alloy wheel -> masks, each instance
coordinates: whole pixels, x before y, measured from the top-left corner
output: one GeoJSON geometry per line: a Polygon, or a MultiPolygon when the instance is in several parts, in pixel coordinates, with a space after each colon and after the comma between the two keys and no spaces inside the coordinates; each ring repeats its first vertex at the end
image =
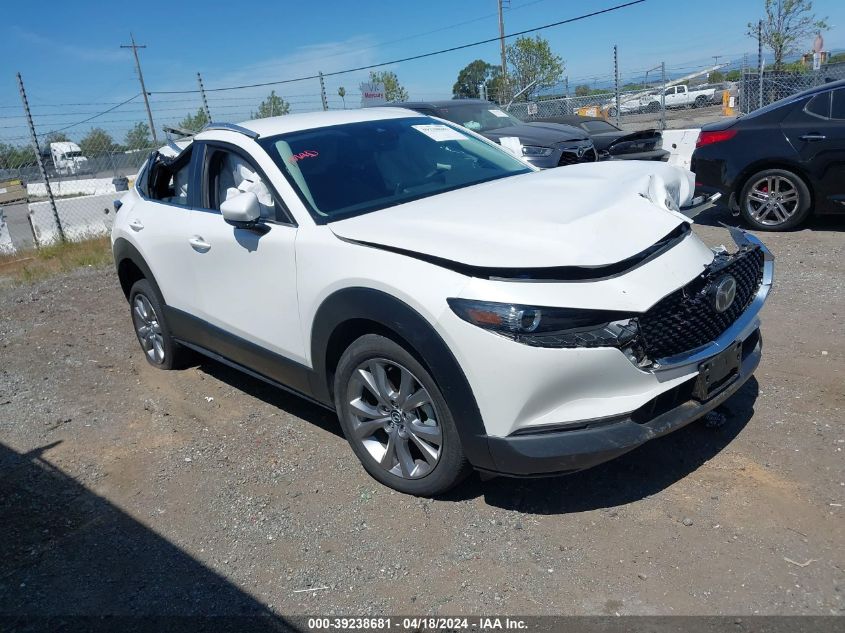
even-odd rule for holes
{"type": "Polygon", "coordinates": [[[799,193],[793,182],[781,176],[771,175],[757,180],[750,188],[746,197],[746,209],[751,218],[763,225],[776,226],[783,224],[793,217],[799,209],[800,199],[799,193]]]}
{"type": "Polygon", "coordinates": [[[396,362],[382,358],[374,358],[359,364],[348,381],[346,401],[352,424],[352,440],[362,446],[382,469],[396,476],[408,479],[418,479],[430,473],[438,463],[442,452],[443,436],[434,401],[423,385],[408,369],[396,362]]]}
{"type": "Polygon", "coordinates": [[[162,364],[165,358],[164,343],[161,326],[157,315],[149,299],[144,294],[137,294],[134,300],[132,313],[134,326],[139,340],[144,351],[153,363],[162,364]]]}

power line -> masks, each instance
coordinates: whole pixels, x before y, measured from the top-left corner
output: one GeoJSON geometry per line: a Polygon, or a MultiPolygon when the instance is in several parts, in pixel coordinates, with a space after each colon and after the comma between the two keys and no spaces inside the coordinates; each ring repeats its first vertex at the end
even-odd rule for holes
{"type": "MultiPolygon", "coordinates": [[[[473,47],[498,41],[501,37],[496,37],[426,53],[385,62],[322,74],[325,77],[334,76],[367,70],[430,57],[473,47]]],[[[628,2],[568,19],[505,35],[503,39],[508,39],[561,25],[575,22],[615,11],[645,2],[647,0],[632,0],[628,2]]],[[[314,79],[318,79],[320,75],[311,75],[298,78],[216,88],[208,88],[205,92],[217,92],[240,89],[263,87],[314,79]]],[[[160,91],[151,91],[149,95],[162,94],[195,94],[200,91],[194,90],[160,91]]]]}
{"type": "Polygon", "coordinates": [[[43,134],[50,134],[63,131],[90,121],[106,114],[136,99],[141,94],[136,94],[130,98],[106,110],[88,118],[68,125],[64,127],[52,130],[43,134]]]}

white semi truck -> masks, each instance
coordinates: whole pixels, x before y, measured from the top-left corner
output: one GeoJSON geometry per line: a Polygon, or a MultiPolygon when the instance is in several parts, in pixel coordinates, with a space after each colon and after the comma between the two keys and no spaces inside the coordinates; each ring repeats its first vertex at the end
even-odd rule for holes
{"type": "Polygon", "coordinates": [[[50,153],[53,165],[58,175],[75,175],[89,173],[90,171],[88,160],[83,154],[80,148],[76,143],[70,142],[54,142],[50,144],[50,153]]]}

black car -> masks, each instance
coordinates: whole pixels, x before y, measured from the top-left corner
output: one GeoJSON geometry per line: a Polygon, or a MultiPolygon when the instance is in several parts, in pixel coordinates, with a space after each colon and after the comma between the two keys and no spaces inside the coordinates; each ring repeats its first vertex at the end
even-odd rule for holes
{"type": "Polygon", "coordinates": [[[387,105],[410,109],[424,114],[441,118],[458,124],[497,142],[506,137],[516,137],[520,141],[524,158],[537,167],[547,168],[599,160],[591,138],[582,130],[572,126],[553,123],[527,123],[507,113],[494,103],[476,99],[459,99],[438,101],[393,103],[387,105]]]}
{"type": "Polygon", "coordinates": [[[720,192],[733,213],[741,216],[752,228],[764,230],[786,230],[798,226],[812,214],[845,213],[845,80],[824,84],[791,96],[737,118],[705,126],[700,133],[692,159],[691,169],[696,175],[696,191],[702,193],[720,192]]]}
{"type": "Polygon", "coordinates": [[[602,118],[573,115],[564,116],[533,118],[532,121],[565,124],[581,128],[591,137],[600,160],[618,159],[667,161],[670,155],[669,151],[662,149],[662,135],[660,131],[653,129],[631,132],[624,131],[602,118]]]}

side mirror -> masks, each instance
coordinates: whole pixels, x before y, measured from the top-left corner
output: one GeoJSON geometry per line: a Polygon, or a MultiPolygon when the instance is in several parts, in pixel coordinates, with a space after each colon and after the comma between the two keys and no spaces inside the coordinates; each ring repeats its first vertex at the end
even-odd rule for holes
{"type": "Polygon", "coordinates": [[[243,192],[223,202],[220,206],[221,212],[226,222],[236,226],[243,226],[255,224],[260,219],[260,208],[257,196],[251,192],[243,192]]]}

